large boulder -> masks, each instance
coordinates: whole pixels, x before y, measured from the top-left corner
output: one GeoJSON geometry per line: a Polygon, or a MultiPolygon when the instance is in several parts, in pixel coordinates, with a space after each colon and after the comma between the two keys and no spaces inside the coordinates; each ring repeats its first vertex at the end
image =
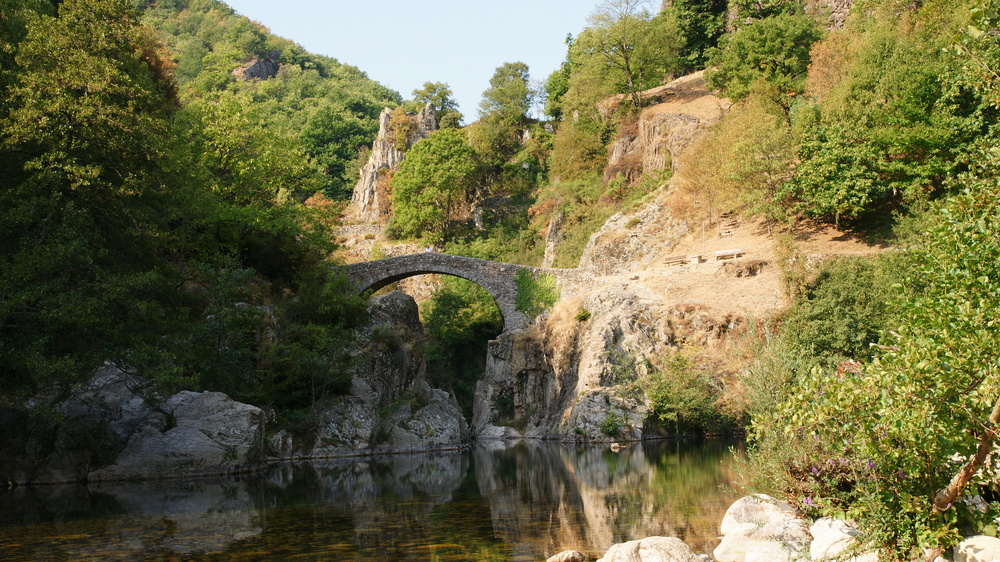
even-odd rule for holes
{"type": "Polygon", "coordinates": [[[729,507],[720,526],[720,530],[723,535],[722,541],[712,554],[717,562],[784,562],[809,557],[809,544],[812,539],[807,525],[788,504],[762,493],[742,498],[729,507]]]}
{"type": "Polygon", "coordinates": [[[223,393],[183,391],[171,397],[150,413],[136,431],[131,434],[124,449],[110,465],[91,472],[89,479],[98,481],[143,478],[215,475],[238,472],[251,465],[264,461],[264,443],[265,415],[260,408],[233,400],[223,393]]]}
{"type": "Polygon", "coordinates": [[[954,548],[953,553],[953,558],[954,562],[990,562],[1000,560],[1000,539],[993,537],[978,535],[967,538],[954,548]]]}
{"type": "Polygon", "coordinates": [[[598,562],[702,562],[704,558],[696,554],[682,540],[672,537],[649,537],[642,539],[613,545],[598,562]]]}
{"type": "Polygon", "coordinates": [[[810,555],[813,560],[833,559],[855,543],[860,531],[850,526],[844,521],[827,517],[823,517],[815,521],[809,530],[813,540],[810,545],[810,555]]]}
{"type": "Polygon", "coordinates": [[[225,474],[244,470],[263,460],[264,413],[258,408],[234,401],[224,394],[183,392],[165,399],[146,380],[106,362],[87,382],[71,390],[69,397],[53,406],[41,406],[51,400],[31,399],[23,409],[0,410],[0,421],[5,429],[0,440],[0,477],[9,482],[40,484],[225,474]]]}

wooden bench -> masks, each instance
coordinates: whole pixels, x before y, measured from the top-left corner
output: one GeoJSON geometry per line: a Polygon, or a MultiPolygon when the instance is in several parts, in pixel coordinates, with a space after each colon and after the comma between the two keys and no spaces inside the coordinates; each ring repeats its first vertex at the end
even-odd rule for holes
{"type": "Polygon", "coordinates": [[[687,255],[674,255],[676,256],[671,256],[664,259],[664,263],[667,265],[673,265],[686,263],[689,259],[687,255]]]}
{"type": "Polygon", "coordinates": [[[738,249],[731,250],[723,250],[714,252],[715,257],[717,261],[727,259],[732,259],[743,255],[743,251],[738,249]]]}

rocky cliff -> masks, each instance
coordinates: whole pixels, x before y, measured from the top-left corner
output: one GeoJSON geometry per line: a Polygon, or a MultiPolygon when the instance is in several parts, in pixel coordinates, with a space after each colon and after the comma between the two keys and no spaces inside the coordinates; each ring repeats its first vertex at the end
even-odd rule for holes
{"type": "Polygon", "coordinates": [[[431,388],[426,380],[426,365],[424,359],[424,333],[415,301],[409,296],[399,291],[373,298],[369,309],[370,321],[359,333],[351,392],[325,408],[319,416],[318,428],[314,434],[297,438],[285,431],[278,432],[270,441],[273,454],[281,458],[320,458],[381,452],[460,448],[468,444],[468,428],[457,403],[447,392],[431,388]]]}
{"type": "MultiPolygon", "coordinates": [[[[720,98],[708,91],[701,71],[640,93],[641,97],[654,104],[642,110],[635,128],[624,128],[611,146],[608,164],[604,174],[607,181],[619,172],[634,180],[645,174],[661,170],[677,171],[680,154],[710,127],[721,120],[731,105],[725,98],[720,98]]],[[[605,99],[600,105],[601,112],[608,115],[625,99],[624,94],[605,99]]]]}
{"type": "MultiPolygon", "coordinates": [[[[405,157],[405,152],[398,149],[391,123],[393,110],[385,108],[379,117],[380,127],[367,162],[360,172],[360,178],[354,189],[351,202],[344,214],[349,217],[351,222],[384,224],[390,214],[389,188],[388,184],[389,172],[395,170],[405,157]]],[[[428,103],[419,113],[409,116],[412,124],[406,142],[408,148],[438,129],[437,114],[432,104],[428,103]]]]}

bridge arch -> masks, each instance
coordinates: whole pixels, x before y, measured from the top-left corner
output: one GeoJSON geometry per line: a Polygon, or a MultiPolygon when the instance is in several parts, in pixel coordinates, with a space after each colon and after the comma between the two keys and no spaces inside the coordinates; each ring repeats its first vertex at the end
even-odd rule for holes
{"type": "Polygon", "coordinates": [[[480,285],[490,293],[500,310],[503,319],[505,332],[525,328],[528,324],[528,317],[516,307],[517,288],[515,280],[518,271],[522,269],[534,272],[532,267],[432,252],[424,252],[348,265],[346,269],[348,278],[359,293],[377,290],[408,277],[425,274],[442,274],[456,276],[480,285]]]}

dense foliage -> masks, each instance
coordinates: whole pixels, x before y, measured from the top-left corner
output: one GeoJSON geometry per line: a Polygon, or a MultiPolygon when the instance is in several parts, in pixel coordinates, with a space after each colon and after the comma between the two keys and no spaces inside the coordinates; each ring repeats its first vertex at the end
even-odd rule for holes
{"type": "MultiPolygon", "coordinates": [[[[247,139],[266,145],[276,139],[290,151],[268,155],[276,165],[310,168],[318,188],[331,197],[345,197],[357,180],[355,162],[361,149],[371,144],[378,129],[378,116],[383,107],[400,105],[400,95],[371,80],[360,70],[331,58],[308,53],[291,41],[272,35],[262,26],[236,14],[229,6],[218,0],[171,0],[141,3],[143,22],[157,30],[176,68],[175,76],[183,100],[189,102],[199,100],[210,105],[220,101],[254,107],[232,123],[244,127],[241,133],[247,139]],[[239,80],[234,73],[236,68],[262,61],[276,66],[275,78],[239,80]]],[[[229,117],[228,109],[220,113],[229,117]]]]}
{"type": "Polygon", "coordinates": [[[475,154],[468,142],[466,132],[454,129],[436,131],[428,138],[416,144],[408,153],[391,180],[392,189],[393,221],[388,230],[391,235],[403,237],[418,237],[426,234],[430,239],[449,238],[450,226],[455,219],[456,209],[464,204],[473,188],[476,169],[475,154]]]}
{"type": "MultiPolygon", "coordinates": [[[[0,217],[0,391],[6,401],[39,390],[58,390],[87,377],[100,362],[110,360],[154,378],[168,387],[223,390],[238,398],[273,407],[290,415],[350,386],[344,349],[352,325],[363,316],[363,302],[346,290],[345,279],[332,272],[326,259],[333,246],[324,232],[333,216],[329,201],[315,196],[308,207],[297,202],[324,186],[323,172],[311,164],[299,138],[266,125],[278,101],[255,100],[250,92],[227,89],[198,97],[192,82],[174,82],[175,64],[128,0],[68,0],[58,4],[4,3],[4,41],[0,72],[0,155],[3,210],[0,217]]],[[[267,38],[253,25],[241,27],[218,15],[220,22],[234,25],[242,38],[267,38]]],[[[206,14],[222,4],[200,3],[206,14]]],[[[192,34],[206,31],[190,21],[192,34]]]]}
{"type": "Polygon", "coordinates": [[[755,362],[742,375],[753,420],[750,474],[759,477],[757,485],[776,487],[807,514],[853,518],[860,526],[864,544],[889,560],[929,559],[957,542],[963,532],[996,534],[998,468],[994,456],[1000,385],[995,315],[1000,244],[996,153],[996,83],[989,78],[999,68],[996,8],[929,2],[899,18],[900,6],[885,2],[815,45],[805,101],[792,105],[789,115],[799,158],[783,204],[834,219],[883,212],[887,201],[911,215],[897,224],[899,254],[833,262],[804,292],[785,320],[785,329],[762,338],[755,362]]]}

